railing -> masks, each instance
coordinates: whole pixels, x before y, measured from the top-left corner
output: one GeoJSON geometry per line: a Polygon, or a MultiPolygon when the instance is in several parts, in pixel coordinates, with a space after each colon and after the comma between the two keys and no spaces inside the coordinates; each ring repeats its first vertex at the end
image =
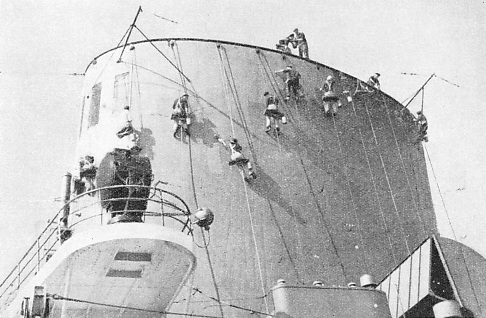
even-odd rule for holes
{"type": "Polygon", "coordinates": [[[193,228],[189,217],[191,213],[186,203],[177,195],[156,186],[152,187],[133,185],[124,185],[99,188],[84,193],[66,202],[49,222],[47,226],[0,285],[0,308],[6,305],[14,298],[16,293],[27,279],[36,274],[61,244],[77,231],[81,231],[98,226],[110,226],[108,222],[113,215],[135,215],[139,218],[138,222],[155,223],[180,230],[188,235],[192,235],[193,228]],[[129,193],[133,190],[146,190],[149,194],[147,198],[129,197],[120,197],[101,200],[100,195],[101,191],[108,191],[127,188],[129,193]],[[146,202],[146,209],[142,210],[134,209],[111,210],[101,207],[113,202],[122,202],[126,202],[126,208],[133,202],[146,202]]]}

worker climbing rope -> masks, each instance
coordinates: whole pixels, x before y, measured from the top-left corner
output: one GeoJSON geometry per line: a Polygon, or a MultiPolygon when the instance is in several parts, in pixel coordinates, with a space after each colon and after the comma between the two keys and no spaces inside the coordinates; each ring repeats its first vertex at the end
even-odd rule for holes
{"type": "Polygon", "coordinates": [[[289,65],[285,68],[274,72],[278,75],[283,79],[286,85],[286,100],[288,100],[292,97],[299,101],[303,94],[302,94],[300,82],[301,75],[298,71],[294,69],[292,65],[289,65]]]}
{"type": "Polygon", "coordinates": [[[256,175],[253,170],[250,160],[244,157],[242,153],[242,146],[238,142],[237,138],[231,138],[229,142],[229,147],[225,142],[220,136],[216,135],[215,138],[217,140],[224,146],[229,148],[231,152],[230,161],[228,162],[230,166],[237,165],[243,172],[245,176],[244,177],[245,181],[249,182],[252,179],[256,179],[256,175]],[[245,171],[247,170],[247,176],[245,171]]]}
{"type": "Polygon", "coordinates": [[[134,128],[132,124],[132,117],[130,113],[130,106],[125,106],[120,118],[115,118],[117,130],[116,135],[118,138],[115,143],[114,148],[129,150],[136,149],[137,151],[142,149],[139,146],[139,134],[134,128]]]}
{"type": "Polygon", "coordinates": [[[324,92],[322,99],[324,106],[324,111],[326,116],[336,116],[338,107],[339,98],[335,91],[335,80],[333,76],[329,75],[326,80],[323,84],[322,88],[320,90],[324,92]]]}
{"type": "Polygon", "coordinates": [[[190,135],[189,130],[189,126],[191,123],[191,121],[189,113],[188,94],[185,94],[175,100],[172,107],[173,111],[171,116],[171,120],[173,120],[174,124],[174,130],[173,135],[176,139],[180,129],[182,137],[182,131],[188,136],[190,135]]]}
{"type": "Polygon", "coordinates": [[[427,119],[421,110],[417,112],[417,117],[414,121],[417,123],[418,127],[418,142],[423,141],[428,142],[427,129],[428,131],[428,123],[427,119]]]}
{"type": "Polygon", "coordinates": [[[265,132],[270,132],[272,128],[272,123],[273,121],[274,130],[276,134],[280,134],[280,129],[279,124],[280,120],[285,125],[287,122],[285,115],[279,111],[278,107],[279,103],[279,99],[275,96],[270,94],[268,91],[263,94],[266,99],[265,103],[266,105],[266,109],[264,113],[266,121],[265,124],[265,132]]]}

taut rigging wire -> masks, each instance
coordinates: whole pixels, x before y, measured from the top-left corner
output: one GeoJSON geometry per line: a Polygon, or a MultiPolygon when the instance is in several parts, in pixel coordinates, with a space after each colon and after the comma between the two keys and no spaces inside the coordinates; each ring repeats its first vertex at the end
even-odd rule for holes
{"type": "Polygon", "coordinates": [[[410,255],[411,251],[406,237],[404,228],[402,220],[399,214],[398,209],[393,192],[388,174],[381,152],[379,149],[379,145],[376,134],[374,126],[372,121],[370,112],[367,105],[365,100],[364,105],[370,126],[373,136],[374,141],[377,147],[377,150],[384,173],[387,184],[397,219],[400,221],[400,227],[403,237],[407,251],[407,254],[410,255]]]}
{"type": "MultiPolygon", "coordinates": [[[[361,228],[360,221],[358,216],[357,207],[352,191],[349,179],[348,168],[346,164],[346,160],[343,149],[341,141],[339,136],[339,132],[336,123],[335,116],[332,116],[332,120],[334,129],[336,134],[336,139],[338,143],[340,153],[341,153],[343,168],[344,175],[346,180],[346,184],[349,192],[354,213],[354,217],[357,224],[359,238],[360,244],[363,248],[361,251],[362,257],[357,259],[363,259],[364,261],[365,268],[369,268],[367,259],[366,254],[364,250],[365,246],[362,233],[361,232],[361,228]]],[[[348,214],[347,210],[345,214],[346,215],[348,214]]]]}
{"type": "MultiPolygon", "coordinates": [[[[373,186],[373,187],[381,217],[383,223],[390,248],[394,263],[394,265],[398,265],[398,261],[394,252],[393,243],[392,245],[391,239],[389,235],[389,230],[384,213],[382,205],[381,205],[379,196],[374,175],[372,170],[371,165],[364,141],[363,133],[360,127],[358,126],[358,130],[360,137],[361,144],[363,147],[368,168],[373,186]]],[[[353,108],[353,112],[356,119],[358,121],[358,116],[356,111],[356,107],[354,99],[352,99],[351,104],[353,108]]]]}
{"type": "MultiPolygon", "coordinates": [[[[401,162],[402,170],[406,180],[414,206],[414,209],[419,220],[420,224],[422,224],[422,229],[425,237],[427,233],[425,226],[425,224],[422,219],[417,202],[413,193],[413,190],[408,176],[407,171],[405,164],[394,128],[392,119],[390,115],[390,111],[386,102],[385,96],[382,94],[382,100],[387,112],[387,115],[389,120],[392,133],[395,143],[399,156],[401,162]]],[[[423,110],[423,103],[422,108],[423,110]]]]}
{"type": "Polygon", "coordinates": [[[166,311],[162,311],[152,310],[134,307],[117,305],[109,304],[78,299],[66,297],[56,294],[47,294],[48,297],[52,297],[52,299],[57,300],[61,300],[75,302],[107,307],[128,310],[138,311],[168,315],[166,314],[181,316],[197,317],[206,318],[221,318],[216,316],[185,313],[181,313],[166,311]]]}
{"type": "MultiPolygon", "coordinates": [[[[427,156],[434,179],[445,211],[449,226],[450,227],[455,241],[459,242],[456,235],[447,209],[445,203],[445,201],[436,176],[429,153],[424,143],[424,149],[427,156]]],[[[476,302],[479,308],[481,313],[482,313],[481,305],[480,304],[477,293],[475,289],[468,265],[467,264],[462,245],[462,243],[460,243],[459,247],[461,251],[461,255],[464,262],[464,264],[470,285],[472,289],[476,302]]]]}
{"type": "MultiPolygon", "coordinates": [[[[239,103],[238,93],[236,91],[236,87],[233,76],[232,74],[228,56],[226,53],[226,51],[222,45],[218,45],[217,47],[221,65],[222,67],[224,77],[223,79],[223,83],[227,82],[231,92],[239,115],[242,122],[244,131],[249,143],[250,149],[253,157],[255,157],[251,145],[252,145],[246,122],[239,103]],[[222,50],[224,51],[230,74],[226,69],[221,51],[222,50]],[[233,82],[235,92],[231,86],[233,82]],[[229,80],[231,75],[232,82],[229,80]]],[[[261,265],[261,260],[257,242],[256,237],[255,228],[253,220],[253,216],[249,200],[248,192],[246,182],[244,179],[244,171],[241,171],[241,175],[246,197],[247,207],[251,228],[253,241],[254,244],[258,267],[262,290],[265,293],[265,283],[263,279],[263,273],[261,265]]],[[[230,107],[228,103],[228,107],[230,112],[230,118],[233,137],[235,134],[232,115],[230,107]]],[[[269,311],[268,301],[265,298],[264,300],[267,312],[269,311]]],[[[225,98],[227,92],[225,89],[225,98]]]]}

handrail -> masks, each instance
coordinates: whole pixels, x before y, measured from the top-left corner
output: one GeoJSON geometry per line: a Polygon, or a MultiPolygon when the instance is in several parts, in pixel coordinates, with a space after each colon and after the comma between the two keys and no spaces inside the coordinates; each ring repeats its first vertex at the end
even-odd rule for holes
{"type": "Polygon", "coordinates": [[[156,187],[133,185],[118,185],[99,188],[85,192],[71,199],[65,203],[48,223],[46,227],[37,238],[7,276],[0,284],[0,307],[7,304],[12,293],[18,291],[24,282],[33,275],[48,261],[52,254],[66,239],[62,234],[69,230],[73,233],[83,225],[90,226],[89,222],[99,218],[100,222],[92,226],[107,226],[103,220],[107,220],[106,214],[122,214],[129,215],[134,213],[143,217],[142,222],[147,222],[149,217],[152,223],[157,221],[166,226],[165,218],[171,219],[180,230],[188,235],[193,235],[192,224],[189,217],[191,212],[184,200],[172,192],[156,187]],[[148,198],[130,197],[118,197],[101,200],[99,193],[102,191],[129,188],[148,191],[148,198]],[[113,211],[108,211],[102,207],[102,203],[115,202],[117,201],[134,202],[146,201],[146,210],[128,209],[113,211]],[[66,228],[62,221],[65,217],[71,221],[66,228]],[[62,215],[68,206],[70,207],[68,216],[62,215]],[[81,218],[73,222],[72,217],[81,218]],[[164,208],[171,210],[165,212],[164,208]],[[87,216],[83,215],[86,211],[87,216]]]}

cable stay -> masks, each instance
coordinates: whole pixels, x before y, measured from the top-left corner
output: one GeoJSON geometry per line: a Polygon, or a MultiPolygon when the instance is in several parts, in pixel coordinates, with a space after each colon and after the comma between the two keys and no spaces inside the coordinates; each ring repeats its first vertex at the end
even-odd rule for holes
{"type": "MultiPolygon", "coordinates": [[[[424,149],[428,159],[430,166],[441,200],[448,222],[450,228],[453,235],[454,240],[459,243],[449,215],[442,192],[439,185],[435,171],[433,167],[431,159],[429,153],[425,144],[424,145],[424,149]]],[[[482,311],[477,293],[472,280],[469,267],[467,263],[462,244],[460,244],[461,255],[463,260],[469,282],[480,311],[482,311]]]]}
{"type": "MultiPolygon", "coordinates": [[[[204,296],[212,300],[230,307],[250,312],[250,313],[255,314],[263,315],[271,317],[277,317],[274,315],[270,314],[243,307],[235,305],[225,301],[219,300],[211,296],[207,295],[200,290],[196,287],[193,287],[193,291],[199,293],[204,296]]],[[[257,297],[253,299],[263,299],[267,298],[268,294],[268,293],[263,296],[257,297]]]]}
{"type": "Polygon", "coordinates": [[[435,73],[431,75],[425,82],[416,92],[404,107],[407,108],[409,105],[413,100],[424,88],[432,78],[436,76],[435,73]]]}
{"type": "Polygon", "coordinates": [[[191,81],[173,62],[158,48],[153,43],[153,41],[148,38],[135,24],[137,20],[140,13],[140,12],[144,12],[140,6],[135,17],[133,22],[130,26],[126,34],[126,40],[119,58],[117,62],[119,63],[122,62],[122,57],[127,45],[130,38],[132,32],[134,28],[138,30],[143,37],[165,58],[188,82],[192,82],[191,81]]]}
{"type": "MultiPolygon", "coordinates": [[[[431,79],[435,77],[450,84],[459,88],[460,86],[448,80],[438,76],[434,73],[433,74],[429,76],[429,77],[425,82],[416,92],[411,98],[405,106],[406,109],[413,100],[420,92],[424,90],[425,87],[431,79]]],[[[407,75],[419,75],[421,74],[413,73],[407,73],[403,72],[400,74],[407,75]]],[[[408,100],[408,99],[409,98],[405,99],[408,100]]]]}
{"type": "Polygon", "coordinates": [[[165,59],[184,77],[188,82],[191,82],[191,80],[167,57],[154,43],[153,45],[153,41],[148,38],[137,26],[134,26],[145,38],[165,59]]]}
{"type": "Polygon", "coordinates": [[[129,310],[145,312],[150,313],[154,313],[166,315],[186,316],[190,317],[213,318],[221,318],[217,316],[204,315],[185,313],[172,312],[168,311],[162,311],[152,310],[134,307],[117,305],[110,304],[90,301],[73,298],[66,297],[56,294],[47,294],[47,296],[55,300],[69,301],[74,302],[83,303],[93,305],[101,306],[120,309],[125,310],[129,310]]]}
{"type": "Polygon", "coordinates": [[[156,14],[153,14],[154,16],[167,21],[175,24],[178,24],[178,22],[165,18],[156,14]]]}
{"type": "Polygon", "coordinates": [[[118,62],[121,62],[122,57],[128,43],[128,41],[132,32],[139,15],[142,10],[141,6],[139,6],[135,17],[133,22],[130,26],[128,31],[128,35],[126,36],[126,40],[120,55],[118,62]]]}

